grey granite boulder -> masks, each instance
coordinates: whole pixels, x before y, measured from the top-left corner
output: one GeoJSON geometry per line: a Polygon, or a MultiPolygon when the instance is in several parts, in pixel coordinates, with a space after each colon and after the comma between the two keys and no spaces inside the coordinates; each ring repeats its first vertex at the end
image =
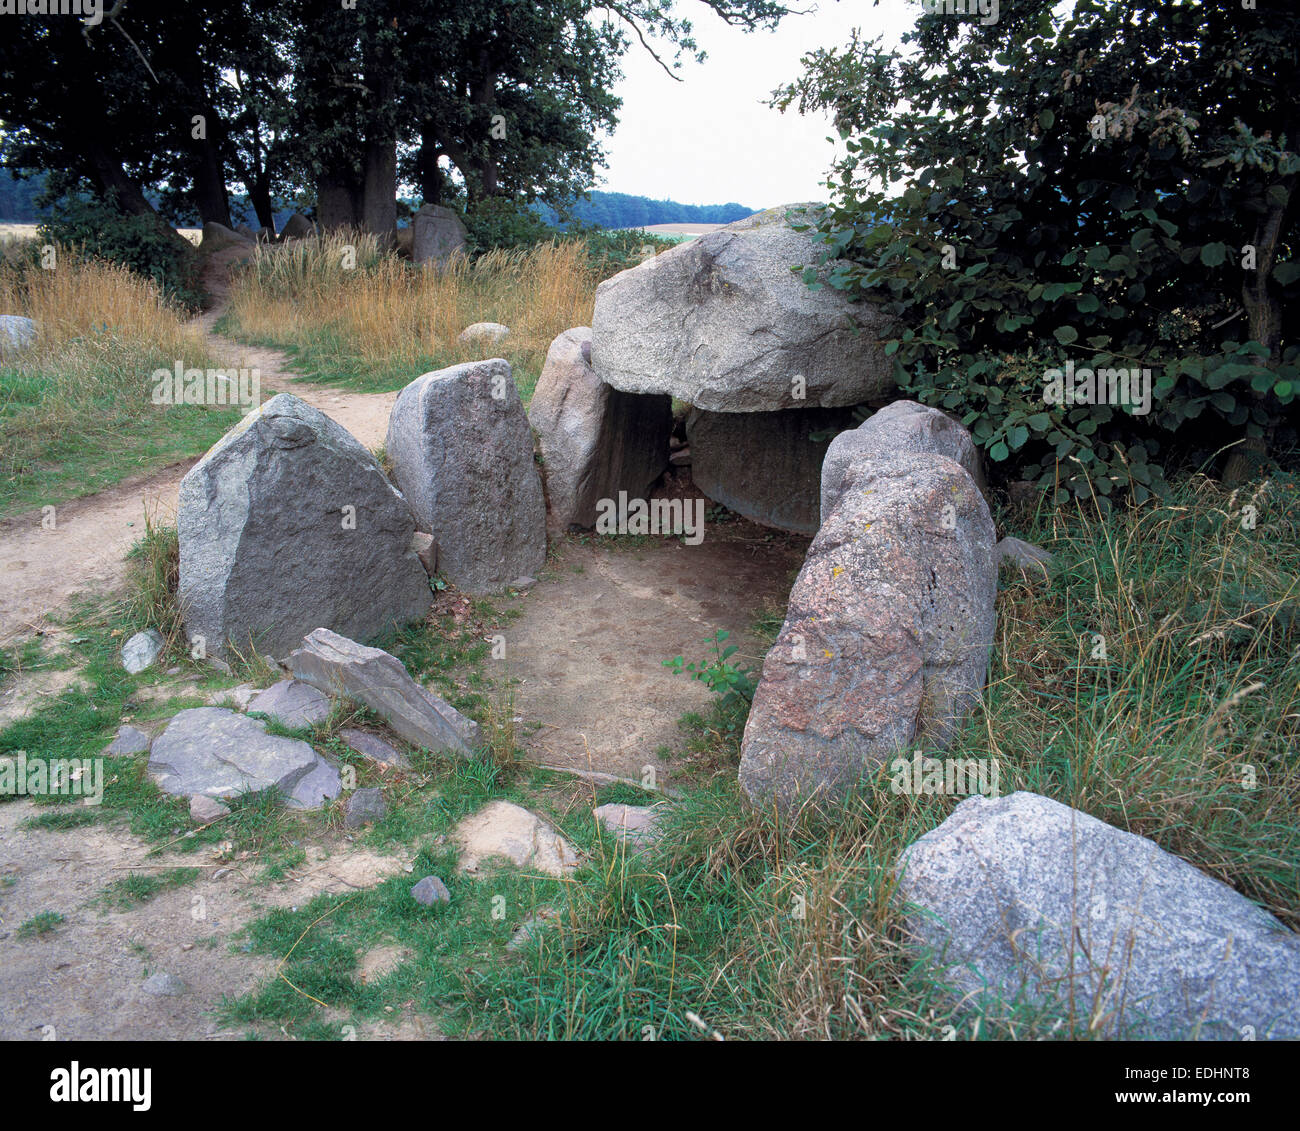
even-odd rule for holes
{"type": "Polygon", "coordinates": [[[814,795],[833,797],[849,788],[867,771],[886,762],[915,743],[942,748],[978,700],[984,686],[994,633],[997,572],[993,556],[994,528],[988,507],[968,473],[958,463],[940,455],[900,455],[862,463],[854,484],[820,528],[792,590],[785,622],[765,660],[743,737],[739,782],[754,805],[789,812],[814,795]]]}
{"type": "Polygon", "coordinates": [[[342,790],[338,771],[318,755],[310,745],[299,740],[267,735],[265,723],[222,708],[205,707],[180,711],[153,742],[147,768],[161,790],[171,794],[189,796],[197,794],[212,798],[224,798],[274,788],[284,795],[290,808],[315,808],[342,790]]]}
{"type": "Polygon", "coordinates": [[[381,789],[375,788],[364,788],[356,790],[349,795],[346,805],[344,817],[344,828],[354,829],[375,821],[382,820],[389,810],[381,789]]]}
{"type": "Polygon", "coordinates": [[[165,642],[159,632],[153,628],[133,634],[125,643],[121,651],[122,664],[128,673],[137,674],[149,668],[160,656],[165,646],[165,642]]]}
{"type": "Polygon", "coordinates": [[[458,343],[462,345],[480,347],[497,345],[504,341],[510,334],[509,328],[503,324],[492,322],[476,322],[465,328],[458,336],[458,343]]]}
{"type": "Polygon", "coordinates": [[[1300,937],[1246,898],[1149,841],[1038,794],[1019,792],[995,801],[975,796],[962,802],[938,828],[915,841],[900,857],[898,894],[913,941],[927,952],[952,990],[976,1007],[994,1002],[1045,1009],[1101,1036],[1167,1039],[1300,1039],[1300,937]]]}
{"type": "Polygon", "coordinates": [[[624,392],[671,395],[710,412],[756,412],[792,408],[848,406],[881,396],[894,386],[893,368],[879,339],[888,322],[871,304],[855,304],[829,285],[812,291],[791,268],[816,265],[821,250],[809,232],[796,232],[786,222],[786,208],[775,208],[727,226],[658,255],[599,284],[594,302],[592,362],[598,377],[624,392]]]}
{"type": "Polygon", "coordinates": [[[820,525],[819,497],[822,465],[831,439],[829,435],[852,424],[851,410],[809,408],[771,412],[733,413],[691,412],[686,423],[694,485],[709,498],[762,525],[796,533],[814,534],[820,525]]]}
{"type": "Polygon", "coordinates": [[[843,492],[854,467],[866,460],[898,454],[935,453],[955,460],[968,471],[982,492],[986,491],[981,458],[970,434],[961,424],[937,409],[911,401],[894,401],[877,412],[856,428],[841,432],[831,442],[822,465],[820,514],[825,519],[843,492]]]}
{"type": "Polygon", "coordinates": [[[399,660],[383,650],[364,646],[323,628],[313,631],[302,641],[303,646],[291,653],[288,662],[295,678],[309,683],[328,695],[346,697],[378,712],[397,734],[415,746],[435,751],[444,750],[468,756],[478,736],[478,726],[440,698],[414,681],[399,660]]]}
{"type": "Polygon", "coordinates": [[[995,548],[995,553],[1000,565],[1005,565],[1020,571],[1026,575],[1040,579],[1047,577],[1055,556],[1046,549],[1020,539],[1008,536],[1003,538],[995,548]]]}
{"type": "Polygon", "coordinates": [[[411,256],[413,261],[420,264],[444,265],[456,255],[464,255],[467,250],[467,232],[459,214],[443,206],[425,204],[417,212],[412,223],[413,230],[411,256]]]}
{"type": "Polygon", "coordinates": [[[672,419],[671,397],[625,394],[601,381],[590,366],[591,329],[580,327],[564,331],[552,342],[529,408],[529,422],[538,436],[549,518],[554,527],[562,531],[572,526],[589,528],[595,525],[599,500],[618,498],[622,490],[631,498],[644,498],[667,465],[672,419]]]}
{"type": "Polygon", "coordinates": [[[362,638],[423,617],[432,602],[427,576],[410,546],[414,523],[408,507],[367,450],[336,422],[292,395],[280,393],[231,429],[183,478],[179,491],[180,599],[191,644],[201,638],[208,656],[221,656],[229,641],[246,653],[251,641],[257,650],[281,656],[313,628],[323,625],[362,638]]]}
{"type": "Polygon", "coordinates": [[[280,233],[280,238],[284,240],[304,238],[313,236],[317,230],[310,220],[298,213],[294,213],[286,222],[280,233]]]}
{"type": "Polygon", "coordinates": [[[150,747],[151,740],[148,734],[130,725],[123,725],[119,729],[113,741],[104,751],[104,755],[109,757],[131,755],[147,752],[150,747]]]}
{"type": "Polygon", "coordinates": [[[248,703],[247,710],[250,714],[264,714],[283,726],[291,728],[305,728],[324,722],[330,715],[330,703],[328,697],[312,685],[296,680],[281,680],[261,692],[248,703]]]}
{"type": "Polygon", "coordinates": [[[400,392],[391,413],[386,448],[395,479],[415,514],[418,527],[438,541],[438,570],[463,590],[478,595],[502,591],[516,576],[539,573],[546,555],[546,521],[543,491],[533,452],[532,434],[507,361],[495,359],[455,366],[421,376],[400,392]]]}
{"type": "Polygon", "coordinates": [[[37,325],[31,318],[15,315],[0,315],[0,352],[17,352],[27,349],[35,342],[37,335],[37,325]]]}

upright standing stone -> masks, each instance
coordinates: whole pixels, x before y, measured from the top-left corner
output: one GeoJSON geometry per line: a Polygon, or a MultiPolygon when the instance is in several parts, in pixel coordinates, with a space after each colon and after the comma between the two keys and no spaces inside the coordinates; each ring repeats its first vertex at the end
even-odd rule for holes
{"type": "Polygon", "coordinates": [[[473,594],[500,592],[517,577],[536,574],[544,564],[546,551],[545,504],[528,422],[507,361],[497,359],[454,366],[421,376],[401,391],[391,413],[386,448],[395,479],[414,511],[419,528],[437,540],[439,569],[456,585],[473,594]]]}
{"type": "Polygon", "coordinates": [[[539,439],[550,519],[555,529],[595,526],[598,501],[617,498],[622,490],[631,498],[644,498],[667,465],[672,419],[671,399],[666,396],[645,396],[623,393],[599,380],[591,366],[591,329],[581,327],[565,331],[552,342],[530,405],[529,420],[539,439]]]}
{"type": "Polygon", "coordinates": [[[189,641],[202,644],[209,656],[220,656],[231,641],[244,652],[253,644],[259,651],[282,655],[319,625],[364,638],[423,617],[432,601],[427,576],[410,547],[414,521],[404,500],[387,480],[372,455],[341,426],[295,397],[280,393],[240,422],[190,470],[180,485],[178,512],[180,551],[179,595],[189,641]]]}
{"type": "Polygon", "coordinates": [[[855,480],[819,531],[792,591],[785,623],[764,664],[742,743],[740,783],[754,804],[787,812],[814,795],[833,796],[852,787],[865,770],[884,763],[916,741],[942,747],[983,690],[994,633],[997,572],[993,552],[995,533],[988,507],[968,473],[954,461],[939,455],[920,454],[865,461],[855,469],[855,480]]]}
{"type": "Polygon", "coordinates": [[[298,213],[295,213],[289,217],[281,231],[280,236],[282,240],[305,238],[315,234],[315,226],[305,217],[298,213]]]}
{"type": "Polygon", "coordinates": [[[832,440],[821,468],[820,513],[823,520],[828,516],[845,489],[853,468],[873,458],[887,458],[896,454],[934,453],[953,459],[966,469],[982,492],[986,489],[981,460],[973,439],[962,425],[938,409],[910,401],[894,401],[876,412],[857,428],[841,432],[832,440]]]}
{"type": "Polygon", "coordinates": [[[941,969],[941,978],[955,994],[974,1008],[1024,1007],[1074,1025],[1080,1035],[1153,1039],[1300,1039],[1300,937],[1240,894],[1149,841],[1040,795],[1018,792],[995,801],[976,796],[963,801],[940,826],[911,844],[898,860],[898,896],[910,936],[941,969]]]}
{"type": "Polygon", "coordinates": [[[440,266],[445,264],[458,254],[465,254],[467,247],[467,232],[458,214],[450,209],[442,206],[425,204],[417,212],[412,223],[413,231],[411,256],[414,262],[422,264],[429,263],[440,266]]]}

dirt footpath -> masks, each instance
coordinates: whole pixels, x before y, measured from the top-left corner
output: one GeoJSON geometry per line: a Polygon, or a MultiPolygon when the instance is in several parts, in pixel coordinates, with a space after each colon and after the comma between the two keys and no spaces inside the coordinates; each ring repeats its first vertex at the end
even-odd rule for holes
{"type": "Polygon", "coordinates": [[[646,764],[655,766],[659,784],[672,784],[671,768],[654,756],[660,745],[679,746],[678,720],[684,712],[705,710],[714,696],[703,683],[664,668],[662,662],[680,654],[689,662],[713,657],[706,638],[725,628],[741,650],[732,662],[760,669],[763,654],[748,631],[755,612],[768,603],[785,604],[793,571],[801,564],[806,541],[767,537],[767,532],[747,522],[734,521],[710,529],[699,546],[687,546],[674,539],[648,541],[644,546],[623,548],[564,542],[552,572],[522,600],[523,616],[505,627],[506,653],[497,670],[521,681],[514,690],[516,715],[542,726],[525,740],[526,753],[539,763],[602,771],[640,781],[646,764]]]}

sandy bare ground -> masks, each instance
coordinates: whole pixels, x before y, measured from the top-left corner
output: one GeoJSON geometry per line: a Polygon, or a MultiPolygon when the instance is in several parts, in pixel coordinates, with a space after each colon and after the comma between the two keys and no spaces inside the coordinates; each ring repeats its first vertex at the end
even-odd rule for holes
{"type": "Polygon", "coordinates": [[[522,599],[523,616],[505,627],[506,654],[497,669],[520,682],[514,688],[516,714],[541,728],[529,734],[524,745],[530,758],[543,764],[594,770],[640,781],[650,765],[658,785],[673,785],[676,767],[655,755],[660,746],[680,747],[679,718],[685,711],[704,711],[714,696],[704,684],[666,669],[661,662],[679,655],[692,662],[712,655],[705,639],[724,628],[741,650],[736,659],[757,670],[764,655],[748,631],[756,610],[769,603],[784,603],[807,540],[776,538],[749,522],[735,521],[707,530],[703,542],[693,547],[671,539],[649,541],[643,547],[611,549],[570,540],[562,544],[551,575],[522,599]]]}
{"type": "MultiPolygon", "coordinates": [[[[261,879],[262,862],[246,856],[222,856],[216,849],[186,854],[167,851],[151,855],[149,845],[117,826],[91,826],[64,832],[19,827],[23,820],[41,811],[28,800],[0,804],[0,1015],[0,1040],[239,1039],[246,1030],[225,1028],[214,1012],[223,997],[237,998],[276,977],[276,960],[244,952],[236,937],[247,923],[278,906],[300,907],[321,893],[340,894],[363,890],[405,870],[410,859],[380,854],[337,839],[307,846],[307,861],[278,882],[261,879]],[[197,881],[161,892],[145,903],[124,910],[105,905],[95,898],[107,886],[133,872],[151,874],[175,867],[198,868],[197,881]],[[147,977],[162,970],[185,982],[185,993],[157,998],[142,989],[147,977]],[[64,916],[52,932],[35,938],[18,938],[19,926],[46,911],[64,916]]],[[[426,1019],[397,1017],[391,1023],[357,1027],[358,1039],[437,1036],[426,1019]]]]}

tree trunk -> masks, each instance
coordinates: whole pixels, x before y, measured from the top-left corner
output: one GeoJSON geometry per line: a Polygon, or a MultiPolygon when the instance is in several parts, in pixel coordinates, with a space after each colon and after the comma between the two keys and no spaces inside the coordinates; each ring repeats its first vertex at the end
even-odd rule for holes
{"type": "Polygon", "coordinates": [[[320,174],[317,179],[317,222],[320,229],[354,228],[362,225],[363,191],[350,175],[336,170],[320,174]]]}
{"type": "Polygon", "coordinates": [[[364,65],[365,84],[370,93],[367,134],[363,152],[363,162],[361,223],[365,230],[378,238],[382,250],[390,250],[396,247],[397,133],[392,117],[392,104],[395,92],[394,58],[390,41],[385,37],[379,37],[364,65]]]}
{"type": "MultiPolygon", "coordinates": [[[[1274,366],[1279,362],[1282,336],[1281,305],[1271,278],[1274,267],[1287,206],[1274,204],[1266,211],[1257,224],[1253,239],[1256,255],[1256,270],[1247,272],[1243,284],[1242,297],[1248,320],[1250,340],[1258,342],[1269,352],[1263,364],[1274,366]]],[[[1268,406],[1269,394],[1251,393],[1257,403],[1264,405],[1268,416],[1263,436],[1246,435],[1231,451],[1225,464],[1222,478],[1226,485],[1237,486],[1267,463],[1279,418],[1268,406]]],[[[1280,182],[1288,202],[1297,185],[1297,176],[1291,175],[1280,182]]]]}
{"type": "MultiPolygon", "coordinates": [[[[229,204],[229,195],[225,180],[224,167],[215,141],[210,137],[195,139],[193,143],[196,148],[194,182],[195,203],[203,223],[216,222],[232,228],[229,204]]],[[[205,113],[205,117],[210,126],[216,119],[210,108],[205,113]]]]}

